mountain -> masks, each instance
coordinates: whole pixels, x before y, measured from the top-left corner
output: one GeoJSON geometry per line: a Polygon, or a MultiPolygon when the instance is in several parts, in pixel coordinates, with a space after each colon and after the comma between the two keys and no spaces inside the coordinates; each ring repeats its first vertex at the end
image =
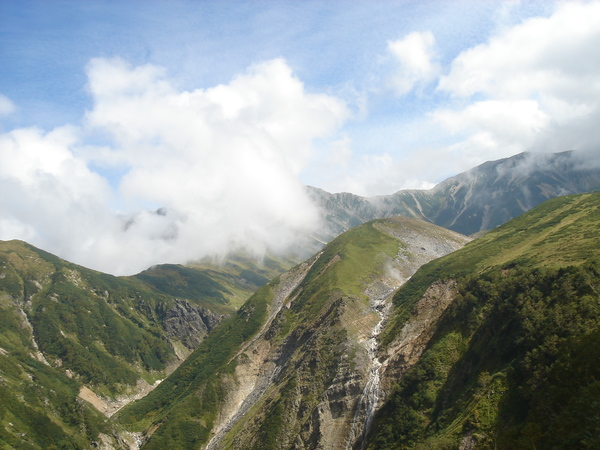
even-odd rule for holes
{"type": "Polygon", "coordinates": [[[258,286],[266,283],[266,277],[283,272],[290,262],[266,259],[263,265],[257,265],[244,255],[234,257],[218,266],[207,261],[196,263],[195,267],[172,265],[156,266],[134,277],[116,277],[77,266],[23,242],[0,242],[0,443],[17,448],[49,448],[53,446],[71,448],[88,448],[91,444],[125,448],[132,438],[107,418],[126,403],[147,393],[179,365],[224,317],[234,312],[258,286]]]}
{"type": "Polygon", "coordinates": [[[368,447],[375,449],[398,448],[598,448],[600,444],[599,407],[600,381],[600,232],[600,193],[555,198],[477,239],[459,251],[425,265],[394,296],[392,314],[382,334],[378,355],[382,363],[381,378],[384,402],[375,420],[368,447]]]}
{"type": "Polygon", "coordinates": [[[571,151],[554,154],[524,153],[512,157],[486,163],[442,182],[429,190],[403,190],[391,195],[366,198],[347,193],[331,194],[316,188],[309,188],[309,194],[322,211],[323,220],[327,225],[327,229],[320,238],[325,241],[350,228],[373,219],[398,215],[420,218],[466,235],[491,229],[527,211],[546,200],[558,196],[588,192],[600,188],[600,167],[584,163],[589,156],[585,153],[571,151]]]}
{"type": "Polygon", "coordinates": [[[219,324],[181,366],[146,397],[123,408],[115,419],[128,430],[136,431],[144,449],[179,448],[235,449],[400,448],[597,448],[600,443],[598,402],[600,371],[600,262],[597,255],[600,248],[600,193],[554,198],[463,246],[469,239],[423,221],[399,217],[369,222],[340,235],[315,256],[261,288],[233,315],[219,324]]]}
{"type": "Polygon", "coordinates": [[[186,299],[212,311],[222,314],[230,314],[237,309],[260,287],[266,284],[272,279],[301,262],[296,257],[288,256],[273,257],[268,255],[259,260],[254,257],[243,252],[238,252],[219,260],[208,258],[183,265],[175,264],[164,264],[154,266],[134,276],[133,279],[140,280],[157,292],[171,296],[186,299]]]}
{"type": "Polygon", "coordinates": [[[344,448],[349,439],[356,439],[362,434],[357,418],[369,414],[369,406],[356,410],[356,401],[368,387],[367,381],[378,365],[374,360],[375,338],[386,314],[388,301],[393,292],[424,263],[453,251],[469,241],[466,237],[423,221],[398,217],[366,223],[339,236],[315,256],[272,281],[258,291],[233,315],[216,327],[179,368],[143,399],[129,405],[118,413],[117,420],[132,430],[144,433],[145,448],[196,448],[202,444],[212,448],[315,448],[318,444],[330,448],[344,448]]]}

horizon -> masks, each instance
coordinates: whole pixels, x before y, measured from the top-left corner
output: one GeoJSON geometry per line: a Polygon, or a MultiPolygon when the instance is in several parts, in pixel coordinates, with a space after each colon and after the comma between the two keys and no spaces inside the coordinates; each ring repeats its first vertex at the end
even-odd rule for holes
{"type": "Polygon", "coordinates": [[[4,69],[0,75],[0,184],[5,194],[0,206],[0,240],[20,239],[82,265],[112,273],[132,273],[156,263],[183,262],[245,246],[257,253],[282,249],[318,225],[318,212],[303,190],[305,186],[366,196],[388,195],[403,189],[425,189],[488,161],[506,158],[523,152],[546,153],[581,150],[593,156],[599,145],[600,89],[600,1],[485,1],[263,2],[158,1],[88,2],[27,0],[0,2],[0,54],[4,69]]]}

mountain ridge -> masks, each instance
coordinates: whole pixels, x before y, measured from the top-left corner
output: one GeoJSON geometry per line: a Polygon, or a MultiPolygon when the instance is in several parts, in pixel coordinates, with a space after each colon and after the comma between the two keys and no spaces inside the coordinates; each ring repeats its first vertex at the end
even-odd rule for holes
{"type": "MultiPolygon", "coordinates": [[[[468,238],[420,220],[398,217],[367,223],[339,236],[311,259],[263,287],[233,316],[217,327],[179,369],[144,399],[125,408],[118,414],[118,419],[133,429],[151,429],[145,448],[162,448],[173,445],[196,446],[202,443],[210,448],[256,448],[260,440],[262,448],[276,448],[271,423],[279,423],[285,416],[286,428],[295,430],[296,446],[307,447],[324,438],[323,426],[333,433],[325,445],[337,447],[346,445],[347,435],[356,415],[353,404],[356,395],[366,388],[365,380],[373,363],[372,338],[381,319],[380,311],[385,308],[385,299],[424,262],[460,247],[468,238]],[[334,428],[326,418],[332,414],[337,417],[334,428]],[[253,415],[264,404],[268,412],[253,415]],[[343,361],[349,353],[354,355],[351,361],[343,361]],[[305,388],[314,393],[302,395],[305,388]]],[[[356,437],[361,435],[361,427],[355,430],[356,437]]]]}
{"type": "Polygon", "coordinates": [[[266,448],[419,448],[419,444],[438,449],[488,447],[501,443],[500,448],[548,447],[554,438],[563,442],[594,443],[594,407],[580,405],[598,388],[594,377],[600,374],[600,359],[587,356],[598,340],[600,271],[593,259],[600,245],[597,225],[600,220],[600,193],[553,198],[455,251],[424,264],[413,274],[403,275],[390,284],[389,258],[416,255],[421,248],[436,248],[414,240],[406,226],[401,234],[413,243],[389,240],[398,223],[434,226],[426,222],[400,217],[369,222],[339,236],[311,259],[262,288],[230,320],[222,323],[180,368],[147,397],[126,407],[117,417],[128,429],[145,433],[143,449],[171,447],[225,449],[266,448]],[[559,388],[560,379],[578,367],[585,367],[573,389],[559,388]],[[592,415],[569,430],[564,426],[580,414],[592,415]],[[543,414],[549,406],[564,423],[543,414]],[[382,321],[379,312],[388,309],[390,318],[382,321]],[[556,393],[544,397],[542,387],[556,393]]]}
{"type": "Polygon", "coordinates": [[[370,220],[397,215],[420,218],[440,226],[468,235],[491,229],[525,212],[544,201],[557,196],[581,193],[600,189],[600,165],[587,165],[583,162],[592,155],[585,152],[568,151],[554,154],[523,153],[495,161],[489,161],[462,173],[444,180],[429,190],[402,190],[393,194],[370,197],[363,197],[349,193],[332,194],[314,187],[307,187],[309,195],[321,209],[322,218],[328,230],[322,240],[370,220]]]}
{"type": "Polygon", "coordinates": [[[116,277],[76,265],[22,241],[0,242],[0,405],[0,430],[0,443],[16,447],[49,448],[54,444],[87,449],[91,444],[125,448],[134,443],[134,436],[124,432],[116,422],[107,419],[127,403],[148,393],[189,355],[224,317],[232,313],[256,287],[250,280],[259,283],[264,279],[261,274],[281,271],[277,261],[267,261],[271,268],[253,268],[251,261],[240,256],[225,269],[204,261],[198,269],[170,265],[151,268],[140,277],[116,277]]]}
{"type": "MultiPolygon", "coordinates": [[[[18,240],[0,243],[0,442],[43,449],[57,444],[82,448],[101,445],[116,448],[162,448],[172,442],[204,443],[213,448],[243,448],[254,442],[276,448],[276,439],[285,438],[292,448],[327,446],[382,448],[426,442],[443,449],[448,442],[489,445],[494,427],[508,427],[512,434],[502,442],[523,443],[530,435],[515,422],[483,411],[491,405],[476,400],[470,393],[509,392],[515,397],[514,384],[502,362],[505,355],[484,331],[498,328],[491,320],[503,316],[492,292],[501,292],[513,320],[530,333],[522,307],[512,299],[517,287],[533,297],[552,288],[583,303],[578,312],[553,297],[523,303],[531,310],[533,303],[576,318],[588,335],[572,334],[565,322],[554,318],[561,345],[575,356],[556,357],[542,333],[534,330],[542,347],[528,347],[526,353],[503,342],[524,363],[538,368],[537,352],[547,356],[553,368],[540,382],[555,389],[554,373],[566,364],[579,364],[596,340],[590,330],[597,314],[593,304],[596,273],[589,254],[599,247],[597,232],[600,214],[598,193],[553,198],[467,244],[456,256],[440,257],[450,251],[426,233],[449,236],[450,231],[424,221],[400,217],[375,220],[338,236],[307,261],[284,273],[293,261],[266,258],[261,268],[239,254],[218,267],[208,260],[182,265],[157,265],[133,277],[115,277],[80,267],[18,240]],[[487,339],[496,353],[486,375],[473,361],[474,356],[485,359],[477,339],[487,339]],[[437,404],[412,402],[409,390],[437,399],[437,404]],[[460,383],[431,361],[439,361],[467,380],[460,383]],[[440,382],[454,386],[459,395],[451,397],[438,390],[440,382]],[[463,415],[443,408],[444,401],[466,406],[463,415]],[[133,398],[148,396],[107,418],[133,398]],[[456,322],[461,313],[470,319],[464,327],[456,322]],[[445,417],[451,417],[464,431],[449,426],[445,417]],[[473,296],[488,299],[489,308],[474,300],[473,296]],[[398,419],[398,411],[413,418],[415,422],[398,419]],[[402,436],[392,429],[415,430],[402,436]],[[424,423],[443,431],[431,433],[424,423]],[[532,279],[534,288],[527,287],[523,279],[532,279]],[[422,373],[433,374],[421,384],[422,373]],[[389,417],[376,414],[381,407],[389,417]]],[[[597,171],[573,168],[572,152],[548,156],[549,171],[524,171],[518,157],[487,163],[473,170],[467,181],[464,174],[448,179],[426,195],[418,190],[393,194],[397,199],[378,199],[379,211],[395,212],[400,207],[417,215],[433,212],[457,223],[482,209],[472,198],[479,186],[496,184],[516,200],[508,203],[518,212],[535,200],[596,184],[597,171]],[[536,186],[537,194],[526,197],[528,183],[536,186]],[[573,174],[589,173],[570,186],[573,174]],[[518,196],[508,188],[524,184],[518,196]],[[567,175],[556,173],[562,163],[567,175]]],[[[329,220],[340,228],[373,215],[373,203],[349,194],[331,195],[333,212],[329,220]]],[[[544,400],[532,390],[527,425],[540,432],[536,442],[548,444],[548,420],[539,417],[544,400]]],[[[550,335],[553,327],[534,313],[535,325],[550,335]]],[[[567,421],[571,417],[554,398],[552,408],[567,421]]],[[[583,419],[577,433],[587,433],[591,425],[583,419]]],[[[588,395],[594,388],[587,378],[581,380],[588,395]]],[[[582,392],[572,392],[574,401],[582,401],[582,392]]],[[[595,374],[594,358],[585,367],[595,374]]],[[[523,379],[532,379],[530,372],[522,371],[523,379]]],[[[495,402],[512,400],[495,395],[495,402]]],[[[491,190],[482,198],[493,198],[491,190]]]]}
{"type": "Polygon", "coordinates": [[[597,226],[600,220],[600,192],[555,198],[493,230],[454,253],[426,264],[395,295],[393,302],[395,312],[382,334],[380,354],[388,362],[381,381],[387,393],[367,448],[380,449],[425,445],[431,448],[487,448],[494,445],[500,448],[548,448],[560,441],[563,448],[594,448],[596,427],[586,418],[569,430],[562,426],[581,413],[597,418],[599,412],[589,408],[568,406],[583,401],[595,388],[595,378],[600,372],[600,362],[591,350],[591,342],[598,343],[597,330],[600,325],[598,251],[600,244],[597,226]],[[427,343],[418,350],[418,359],[410,364],[397,351],[424,303],[431,299],[431,288],[441,281],[452,284],[450,300],[442,303],[443,310],[425,337],[427,343]],[[557,369],[575,378],[582,384],[565,386],[552,375],[557,369]],[[578,367],[586,367],[587,376],[578,376],[578,367]],[[561,392],[560,401],[552,392],[561,392]]]}

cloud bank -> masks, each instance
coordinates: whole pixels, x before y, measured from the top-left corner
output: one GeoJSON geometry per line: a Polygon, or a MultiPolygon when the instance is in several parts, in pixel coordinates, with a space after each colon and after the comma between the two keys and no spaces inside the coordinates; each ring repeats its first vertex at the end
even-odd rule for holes
{"type": "Polygon", "coordinates": [[[186,261],[208,255],[223,255],[228,251],[242,247],[256,254],[285,249],[318,225],[318,214],[306,195],[298,176],[311,156],[313,139],[326,138],[345,121],[349,113],[345,104],[330,95],[308,93],[283,60],[273,60],[252,67],[229,83],[202,90],[180,91],[170,83],[162,69],[150,65],[134,67],[119,59],[93,59],[88,66],[89,90],[94,102],[81,127],[62,127],[46,133],[36,129],[18,129],[0,136],[0,190],[11,193],[1,199],[0,237],[20,238],[86,266],[117,274],[134,273],[157,263],[186,261]]]}
{"type": "MultiPolygon", "coordinates": [[[[286,249],[318,227],[318,212],[305,194],[303,181],[333,192],[348,191],[362,195],[387,194],[402,188],[429,188],[436,182],[485,162],[525,151],[554,152],[576,149],[587,150],[589,161],[600,161],[600,2],[563,2],[547,15],[497,26],[477,44],[448,53],[445,39],[433,30],[412,31],[391,40],[386,36],[359,88],[350,80],[337,80],[342,89],[322,85],[318,91],[306,87],[284,59],[271,59],[248,68],[225,84],[199,89],[181,88],[162,66],[130,64],[119,58],[93,58],[85,68],[91,106],[79,123],[48,130],[34,128],[0,129],[0,239],[22,239],[69,260],[110,273],[131,274],[157,263],[182,262],[243,247],[256,254],[286,249]]],[[[22,114],[21,107],[0,93],[0,119],[22,114]]],[[[502,5],[499,21],[512,20],[508,6],[502,5]]]]}
{"type": "Polygon", "coordinates": [[[465,106],[437,110],[432,115],[435,121],[454,133],[464,136],[464,140],[457,142],[452,149],[469,156],[470,160],[493,159],[529,150],[552,152],[599,147],[600,141],[597,125],[600,114],[600,36],[600,3],[564,2],[550,17],[529,19],[494,36],[487,42],[464,51],[455,58],[448,73],[440,78],[438,90],[452,96],[457,103],[465,106]]]}
{"type": "Polygon", "coordinates": [[[570,150],[585,150],[589,158],[600,153],[600,51],[600,2],[558,2],[546,17],[531,17],[512,24],[511,9],[518,9],[518,3],[500,5],[496,15],[498,22],[484,42],[464,49],[451,58],[443,57],[444,42],[432,31],[416,31],[387,42],[386,72],[379,78],[378,96],[367,104],[365,116],[375,115],[383,102],[387,110],[379,123],[365,125],[366,131],[354,133],[344,142],[346,170],[335,172],[336,177],[322,177],[323,189],[335,191],[347,190],[363,195],[376,195],[400,189],[423,188],[487,161],[508,157],[523,152],[560,152],[570,150]],[[420,117],[411,116],[406,109],[418,109],[420,117]],[[371,150],[366,155],[359,146],[367,147],[371,150]]]}

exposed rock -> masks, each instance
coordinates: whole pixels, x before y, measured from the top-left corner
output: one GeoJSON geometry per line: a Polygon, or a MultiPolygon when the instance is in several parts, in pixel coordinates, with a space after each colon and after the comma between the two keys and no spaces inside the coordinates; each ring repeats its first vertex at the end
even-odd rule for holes
{"type": "Polygon", "coordinates": [[[430,286],[413,309],[411,316],[405,324],[399,336],[388,346],[382,362],[382,387],[389,392],[393,383],[418,361],[434,332],[434,325],[454,298],[457,292],[455,280],[438,281],[430,286]]]}
{"type": "MultiPolygon", "coordinates": [[[[294,309],[295,301],[306,301],[307,290],[312,288],[303,281],[317,260],[319,269],[310,275],[312,284],[328,274],[335,265],[344,263],[340,253],[329,254],[329,260],[321,260],[323,253],[281,277],[274,290],[268,317],[259,332],[236,353],[235,374],[221,377],[221,387],[227,394],[218,414],[213,437],[206,449],[228,448],[245,449],[260,448],[267,428],[262,425],[277,415],[281,428],[277,435],[276,448],[313,449],[344,449],[361,448],[373,416],[385,393],[382,389],[381,378],[385,370],[379,359],[377,340],[390,308],[393,294],[422,264],[459,248],[470,240],[466,237],[446,230],[438,233],[438,227],[421,221],[403,218],[393,218],[373,223],[379,233],[395,238],[399,244],[395,257],[379,253],[377,267],[385,268],[376,272],[364,272],[359,295],[345,294],[332,289],[320,312],[281,338],[286,323],[285,314],[288,309],[294,309]]],[[[416,309],[397,345],[398,350],[387,358],[386,364],[418,357],[430,337],[429,329],[432,321],[444,310],[453,285],[432,287],[416,309]]]]}
{"type": "Polygon", "coordinates": [[[223,316],[215,313],[205,308],[193,305],[189,301],[181,299],[176,299],[172,308],[165,313],[164,326],[167,336],[171,339],[179,341],[189,350],[195,349],[209,332],[219,323],[223,316]]]}
{"type": "Polygon", "coordinates": [[[130,402],[137,400],[143,397],[153,390],[163,380],[158,380],[152,385],[140,378],[130,394],[118,396],[119,397],[113,399],[105,398],[99,396],[86,386],[82,386],[78,395],[78,397],[90,403],[99,411],[108,417],[110,417],[130,402]]]}

